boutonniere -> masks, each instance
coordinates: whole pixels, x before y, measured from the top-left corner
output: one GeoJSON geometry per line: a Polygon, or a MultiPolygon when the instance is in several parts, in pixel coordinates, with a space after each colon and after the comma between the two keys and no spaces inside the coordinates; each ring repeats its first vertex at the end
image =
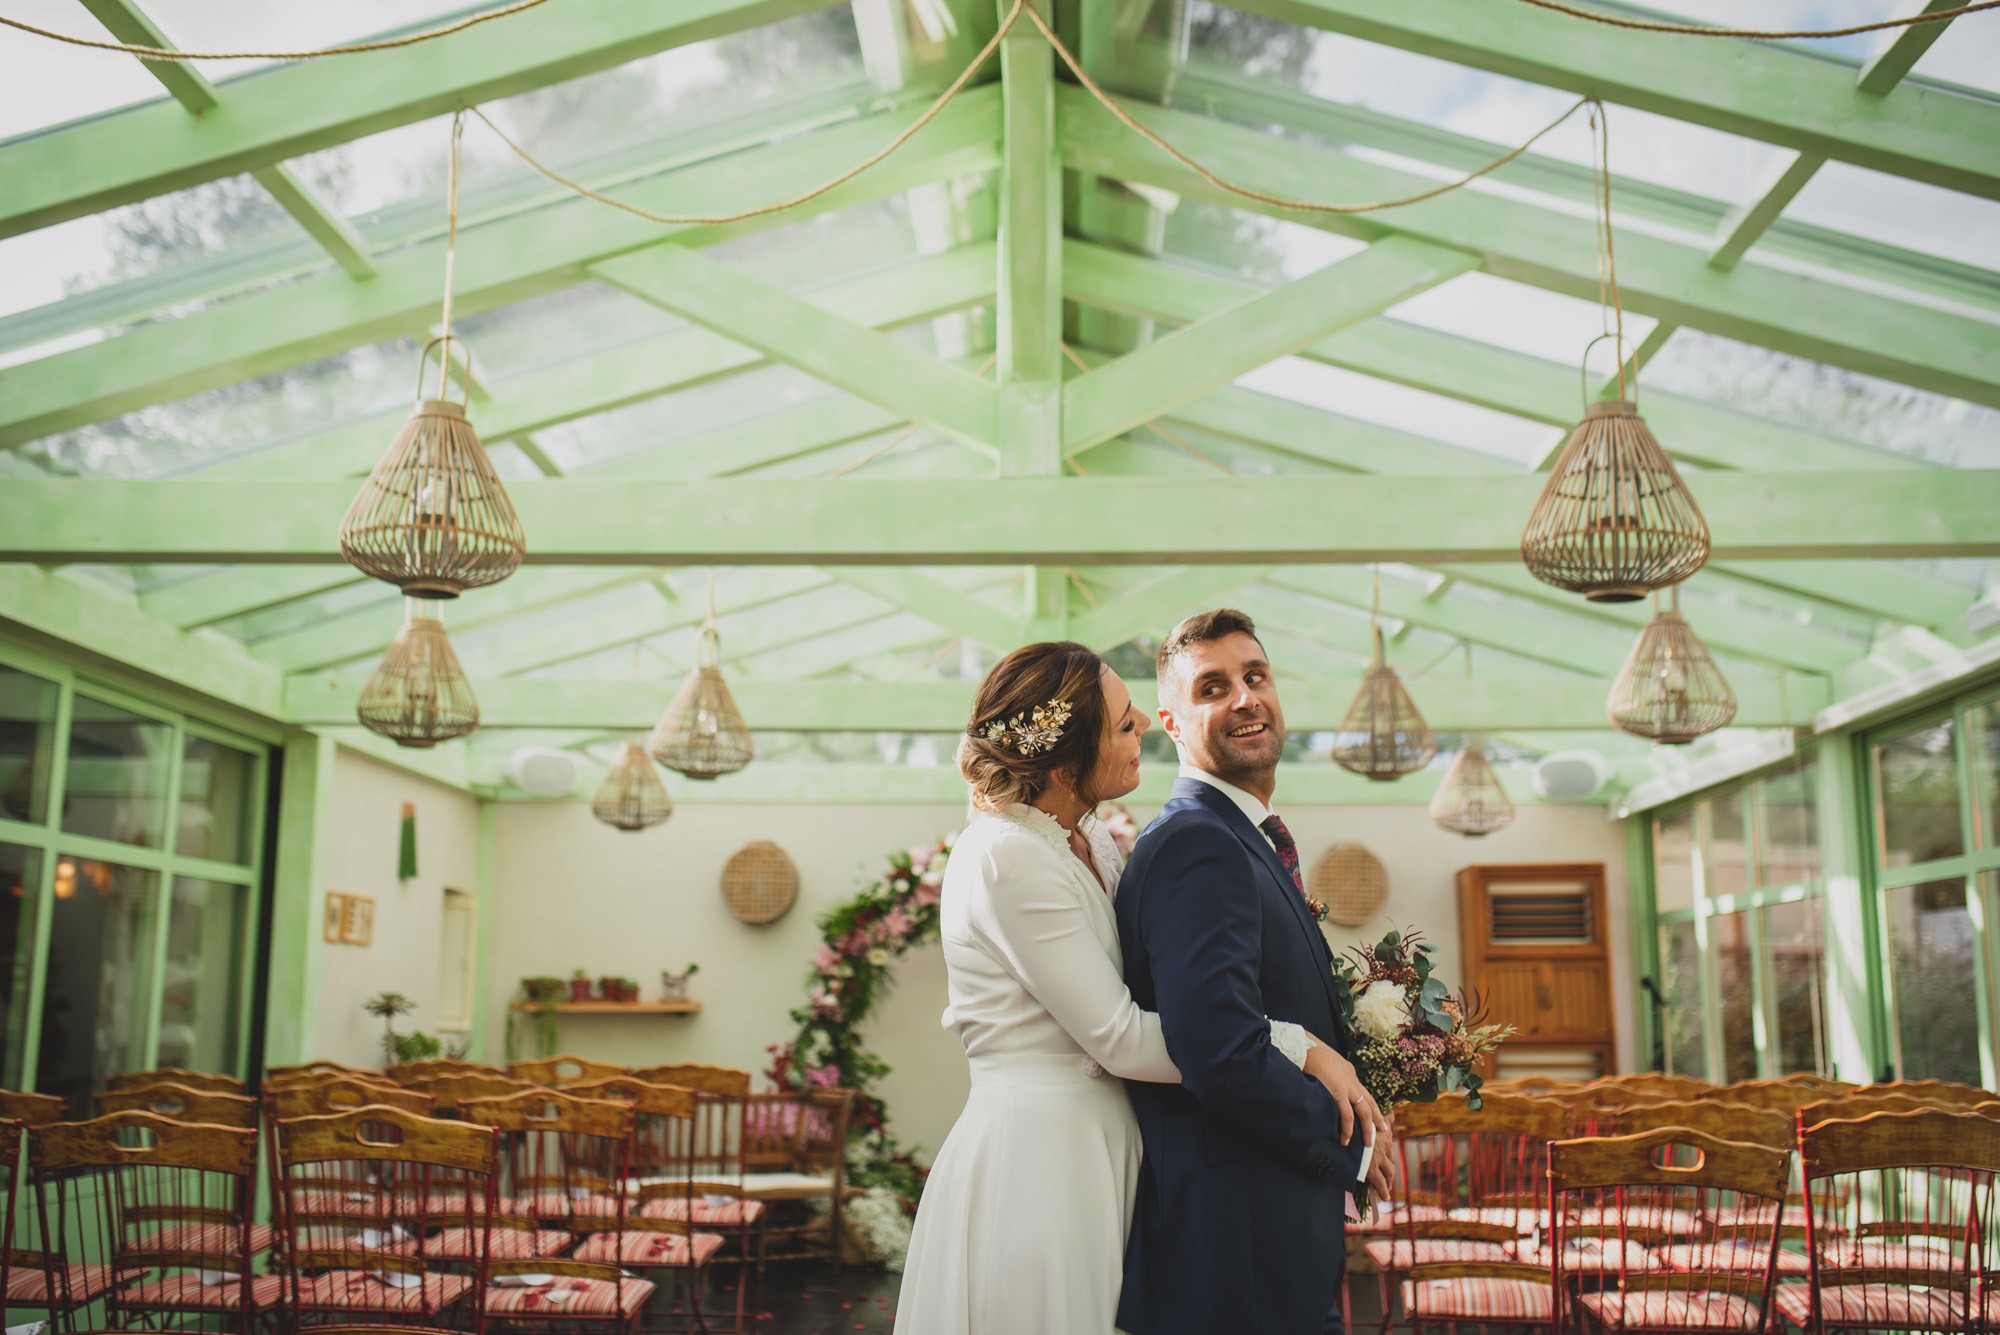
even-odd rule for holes
{"type": "Polygon", "coordinates": [[[1305,896],[1305,902],[1315,921],[1322,924],[1327,920],[1329,910],[1326,904],[1309,894],[1305,896]]]}

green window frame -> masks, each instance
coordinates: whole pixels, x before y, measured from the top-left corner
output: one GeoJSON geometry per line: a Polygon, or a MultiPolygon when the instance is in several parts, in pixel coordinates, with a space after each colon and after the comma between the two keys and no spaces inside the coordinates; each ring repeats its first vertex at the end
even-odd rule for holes
{"type": "Polygon", "coordinates": [[[9,1088],[34,1090],[40,1078],[45,1005],[49,1002],[51,950],[60,866],[72,881],[86,864],[99,863],[144,873],[143,935],[134,943],[144,984],[126,1036],[123,1070],[157,1066],[169,987],[167,963],[176,887],[182,880],[242,889],[228,991],[234,1012],[229,1074],[246,1078],[255,1062],[249,1049],[257,1008],[254,994],[265,885],[265,843],[270,818],[269,777],[278,739],[200,716],[139,683],[93,672],[11,641],[0,640],[0,666],[53,684],[58,694],[47,758],[47,792],[38,821],[16,819],[0,809],[0,842],[29,849],[33,885],[24,883],[8,1027],[19,1035],[19,1043],[0,1035],[9,1050],[0,1077],[9,1088]],[[157,847],[64,829],[65,798],[70,791],[72,736],[79,695],[170,730],[157,847]],[[188,743],[197,738],[250,756],[242,808],[241,859],[181,854],[182,790],[188,743]]]}

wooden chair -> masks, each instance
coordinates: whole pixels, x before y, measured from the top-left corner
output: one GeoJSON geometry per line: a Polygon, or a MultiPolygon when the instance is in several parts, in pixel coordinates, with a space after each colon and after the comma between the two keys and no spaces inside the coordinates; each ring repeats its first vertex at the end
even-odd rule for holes
{"type": "Polygon", "coordinates": [[[48,1269],[63,1330],[84,1330],[83,1309],[102,1301],[108,1330],[123,1327],[250,1330],[258,1314],[274,1307],[281,1296],[277,1279],[251,1273],[257,1230],[252,1229],[258,1137],[255,1128],[186,1123],[145,1111],[118,1111],[85,1122],[57,1123],[37,1128],[29,1135],[40,1214],[51,1240],[50,1254],[83,1259],[48,1269]]]}
{"type": "Polygon", "coordinates": [[[94,1096],[94,1110],[100,1116],[114,1112],[145,1111],[178,1121],[202,1123],[255,1131],[259,1125],[259,1104],[257,1099],[244,1095],[205,1091],[164,1081],[154,1084],[107,1091],[94,1096]]]}
{"type": "Polygon", "coordinates": [[[748,1096],[744,1124],[744,1198],[764,1207],[759,1238],[759,1268],[774,1260],[821,1259],[839,1267],[847,1132],[854,1094],[849,1090],[820,1090],[808,1092],[748,1096]],[[807,1202],[825,1200],[829,1212],[824,1228],[804,1210],[807,1202]]]}
{"type": "Polygon", "coordinates": [[[546,1058],[512,1062],[507,1068],[507,1074],[515,1079],[542,1086],[561,1087],[588,1081],[615,1077],[634,1073],[626,1066],[565,1054],[546,1058]]]}
{"type": "Polygon", "coordinates": [[[342,1077],[328,1077],[316,1081],[265,1087],[262,1097],[265,1114],[273,1122],[311,1116],[323,1116],[369,1106],[384,1106],[425,1116],[433,1116],[436,1100],[428,1092],[342,1077]]]}
{"type": "Polygon", "coordinates": [[[384,1074],[390,1082],[407,1085],[444,1076],[481,1076],[506,1078],[509,1073],[505,1068],[477,1063],[455,1058],[440,1058],[401,1063],[388,1069],[384,1074]]]}
{"type": "Polygon", "coordinates": [[[1983,1250],[1999,1234],[1993,1175],[2000,1172],[2000,1122],[1959,1110],[1930,1107],[1801,1125],[1799,1144],[1808,1204],[1810,1281],[1780,1287],[1777,1310],[1810,1335],[1850,1330],[1964,1330],[1988,1328],[2000,1312],[1993,1294],[1978,1292],[1985,1281],[1983,1250]],[[1839,1221],[1836,1230],[1821,1227],[1826,1217],[1839,1221]]]}
{"type": "MultiPolygon", "coordinates": [[[[490,1247],[491,1273],[500,1279],[534,1274],[551,1276],[550,1281],[524,1286],[504,1282],[488,1288],[486,1314],[496,1322],[562,1325],[597,1323],[634,1331],[656,1285],[628,1275],[619,1264],[559,1257],[575,1239],[598,1233],[624,1235],[629,1201],[623,1189],[636,1117],[632,1102],[580,1098],[558,1090],[533,1090],[494,1099],[468,1100],[462,1109],[469,1120],[497,1128],[500,1134],[500,1179],[490,1247]]],[[[455,1238],[449,1229],[427,1252],[435,1259],[469,1251],[471,1237],[455,1238]]]]}
{"type": "Polygon", "coordinates": [[[1554,1309],[1546,1258],[1537,1254],[1546,1219],[1547,1144],[1569,1133],[1569,1112],[1560,1102],[1502,1093],[1485,1098],[1482,1109],[1474,1112],[1462,1096],[1404,1105],[1397,1112],[1400,1211],[1395,1237],[1367,1241],[1363,1252],[1378,1271],[1383,1333],[1391,1326],[1398,1280],[1403,1311],[1414,1328],[1476,1324],[1548,1326],[1554,1309]]]}
{"type": "Polygon", "coordinates": [[[7,1317],[7,1308],[47,1309],[51,1269],[63,1265],[60,1254],[48,1255],[39,1215],[24,1204],[31,1193],[20,1188],[33,1185],[33,1169],[26,1159],[27,1134],[35,1128],[64,1121],[68,1101],[58,1096],[0,1090],[0,1194],[4,1194],[7,1213],[0,1221],[0,1330],[13,1323],[7,1317]]]}
{"type": "MultiPolygon", "coordinates": [[[[655,1083],[696,1091],[696,1118],[685,1127],[693,1142],[686,1152],[696,1175],[685,1198],[671,1193],[645,1202],[640,1211],[648,1217],[686,1219],[700,1229],[723,1236],[729,1244],[717,1259],[735,1261],[737,1271],[735,1283],[736,1309],[733,1330],[744,1330],[755,1255],[767,1206],[748,1197],[745,1122],[751,1094],[750,1072],[695,1063],[651,1067],[634,1074],[655,1083]]],[[[660,1146],[664,1158],[671,1161],[681,1156],[677,1146],[660,1146]]]]}
{"type": "Polygon", "coordinates": [[[1971,1107],[2000,1097],[1993,1091],[1979,1087],[1935,1079],[1897,1081],[1861,1086],[1851,1091],[1856,1094],[1899,1094],[1935,1105],[1971,1107]]]}
{"type": "Polygon", "coordinates": [[[495,1098],[532,1090],[538,1086],[501,1074],[472,1072],[440,1074],[413,1078],[403,1082],[404,1088],[427,1094],[433,1098],[438,1116],[456,1116],[465,1100],[495,1098]]]}
{"type": "Polygon", "coordinates": [[[307,1063],[268,1067],[262,1084],[268,1087],[271,1083],[330,1076],[384,1080],[384,1072],[378,1068],[356,1068],[332,1061],[320,1060],[307,1063]]]}
{"type": "MultiPolygon", "coordinates": [[[[1796,1110],[1795,1119],[1799,1126],[1810,1126],[1832,1120],[1855,1120],[1877,1112],[1900,1113],[1942,1107],[1954,1107],[1914,1095],[1876,1087],[1803,1104],[1796,1110]]],[[[1970,1108],[1957,1107],[1962,1112],[1970,1108]]]]}
{"type": "Polygon", "coordinates": [[[1674,1126],[1627,1136],[1558,1141],[1550,1148],[1549,1175],[1553,1221],[1551,1256],[1555,1291],[1566,1312],[1573,1308],[1581,1328],[1620,1332],[1736,1331],[1746,1335],[1766,1329],[1776,1275],[1780,1218],[1790,1180],[1789,1150],[1727,1141],[1703,1132],[1674,1126]],[[1671,1232],[1661,1221],[1678,1217],[1693,1221],[1692,1228],[1662,1245],[1671,1232]],[[1711,1214],[1727,1211],[1737,1223],[1715,1224],[1711,1214]],[[1615,1258],[1615,1269],[1601,1264],[1604,1257],[1615,1258]]]}
{"type": "Polygon", "coordinates": [[[276,1194],[285,1306],[294,1331],[319,1316],[390,1320],[425,1330],[443,1330],[448,1311],[470,1313],[458,1327],[483,1332],[487,1267],[484,1240],[493,1211],[498,1134],[492,1127],[442,1120],[376,1104],[330,1115],[282,1120],[276,1126],[279,1189],[276,1194]],[[423,1252],[434,1225],[468,1229],[481,1240],[470,1275],[433,1270],[423,1252]],[[433,1218],[429,1210],[443,1195],[459,1205],[433,1218]]]}
{"type": "Polygon", "coordinates": [[[111,1076],[106,1081],[107,1091],[118,1091],[161,1083],[171,1083],[202,1091],[239,1094],[245,1093],[245,1082],[230,1076],[168,1067],[141,1071],[127,1072],[111,1076]]]}

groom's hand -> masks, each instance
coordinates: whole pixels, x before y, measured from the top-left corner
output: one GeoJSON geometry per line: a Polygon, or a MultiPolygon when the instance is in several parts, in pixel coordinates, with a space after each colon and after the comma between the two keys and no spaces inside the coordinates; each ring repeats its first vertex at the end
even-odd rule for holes
{"type": "Polygon", "coordinates": [[[1315,1040],[1308,1051],[1304,1072],[1324,1085],[1335,1101],[1339,1115],[1341,1144],[1352,1143],[1357,1126],[1373,1129],[1364,1133],[1364,1143],[1378,1142],[1378,1152],[1386,1146],[1389,1123],[1363,1085],[1353,1064],[1326,1043],[1315,1040]]]}
{"type": "Polygon", "coordinates": [[[1395,1175],[1393,1168],[1394,1160],[1394,1145],[1389,1133],[1380,1132],[1374,1142],[1375,1150],[1365,1179],[1369,1187],[1369,1199],[1374,1202],[1394,1199],[1395,1175]]]}

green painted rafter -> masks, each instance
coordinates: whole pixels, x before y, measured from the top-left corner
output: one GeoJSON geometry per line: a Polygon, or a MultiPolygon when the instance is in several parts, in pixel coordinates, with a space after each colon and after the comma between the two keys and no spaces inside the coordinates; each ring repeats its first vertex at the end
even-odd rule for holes
{"type": "Polygon", "coordinates": [[[1023,641],[1021,620],[990,604],[969,596],[966,591],[916,570],[881,567],[845,566],[830,568],[827,574],[904,610],[922,616],[951,634],[968,638],[1004,654],[1023,641]]]}
{"type": "Polygon", "coordinates": [[[1258,567],[1189,567],[1169,569],[1074,617],[1070,629],[1071,637],[1103,653],[1142,635],[1160,636],[1182,617],[1224,601],[1237,590],[1269,574],[1258,567]]]}

